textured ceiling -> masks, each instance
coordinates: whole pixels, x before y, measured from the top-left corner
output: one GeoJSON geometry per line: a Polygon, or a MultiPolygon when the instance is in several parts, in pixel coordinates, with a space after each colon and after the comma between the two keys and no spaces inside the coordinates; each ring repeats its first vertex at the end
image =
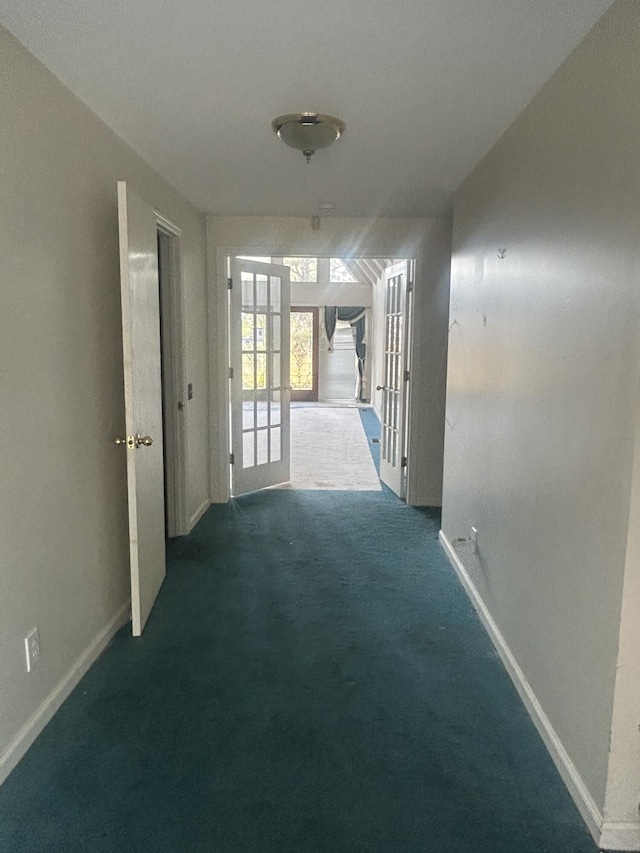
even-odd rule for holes
{"type": "Polygon", "coordinates": [[[334,202],[341,216],[426,216],[447,205],[449,196],[609,6],[612,0],[316,0],[312,3],[301,0],[57,0],[0,0],[0,22],[157,170],[204,211],[218,214],[313,215],[322,202],[334,202]],[[276,139],[269,122],[280,114],[306,110],[335,114],[347,123],[346,135],[331,148],[317,153],[310,163],[276,139]]]}

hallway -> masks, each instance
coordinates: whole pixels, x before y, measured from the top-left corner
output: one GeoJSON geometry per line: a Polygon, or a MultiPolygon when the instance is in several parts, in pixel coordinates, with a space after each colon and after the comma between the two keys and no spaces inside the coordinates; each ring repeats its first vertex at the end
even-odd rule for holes
{"type": "Polygon", "coordinates": [[[170,541],[168,576],[142,639],[132,639],[127,625],[115,638],[0,791],[0,850],[13,853],[134,851],[138,853],[357,853],[593,853],[595,847],[438,543],[439,514],[407,507],[386,489],[379,492],[267,490],[212,507],[189,537],[170,541]]]}

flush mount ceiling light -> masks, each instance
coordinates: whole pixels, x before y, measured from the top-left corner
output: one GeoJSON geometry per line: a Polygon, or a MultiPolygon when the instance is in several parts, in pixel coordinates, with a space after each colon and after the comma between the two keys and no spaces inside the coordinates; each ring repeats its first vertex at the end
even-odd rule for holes
{"type": "Polygon", "coordinates": [[[331,116],[310,112],[284,115],[277,118],[271,123],[275,132],[285,144],[301,151],[309,163],[311,157],[316,151],[330,146],[341,136],[345,129],[345,124],[340,120],[331,116]]]}

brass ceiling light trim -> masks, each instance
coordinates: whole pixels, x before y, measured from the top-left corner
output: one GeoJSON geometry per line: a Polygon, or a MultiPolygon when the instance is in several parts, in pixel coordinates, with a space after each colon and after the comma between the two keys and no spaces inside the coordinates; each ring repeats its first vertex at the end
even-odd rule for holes
{"type": "Polygon", "coordinates": [[[329,147],[344,133],[345,123],[339,119],[328,115],[311,112],[304,112],[297,114],[289,114],[278,117],[272,123],[273,130],[285,144],[302,152],[308,162],[317,150],[329,147]]]}

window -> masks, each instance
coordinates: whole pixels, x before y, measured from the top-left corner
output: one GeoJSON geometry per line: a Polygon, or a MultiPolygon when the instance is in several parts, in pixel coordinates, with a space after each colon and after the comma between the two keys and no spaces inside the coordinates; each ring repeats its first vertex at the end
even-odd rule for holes
{"type": "Polygon", "coordinates": [[[282,263],[291,268],[290,279],[293,282],[317,282],[318,274],[318,267],[317,258],[297,257],[283,258],[282,263]]]}
{"type": "Polygon", "coordinates": [[[344,283],[348,282],[353,283],[357,283],[357,279],[349,270],[341,259],[337,258],[330,258],[330,283],[344,283]]]}

